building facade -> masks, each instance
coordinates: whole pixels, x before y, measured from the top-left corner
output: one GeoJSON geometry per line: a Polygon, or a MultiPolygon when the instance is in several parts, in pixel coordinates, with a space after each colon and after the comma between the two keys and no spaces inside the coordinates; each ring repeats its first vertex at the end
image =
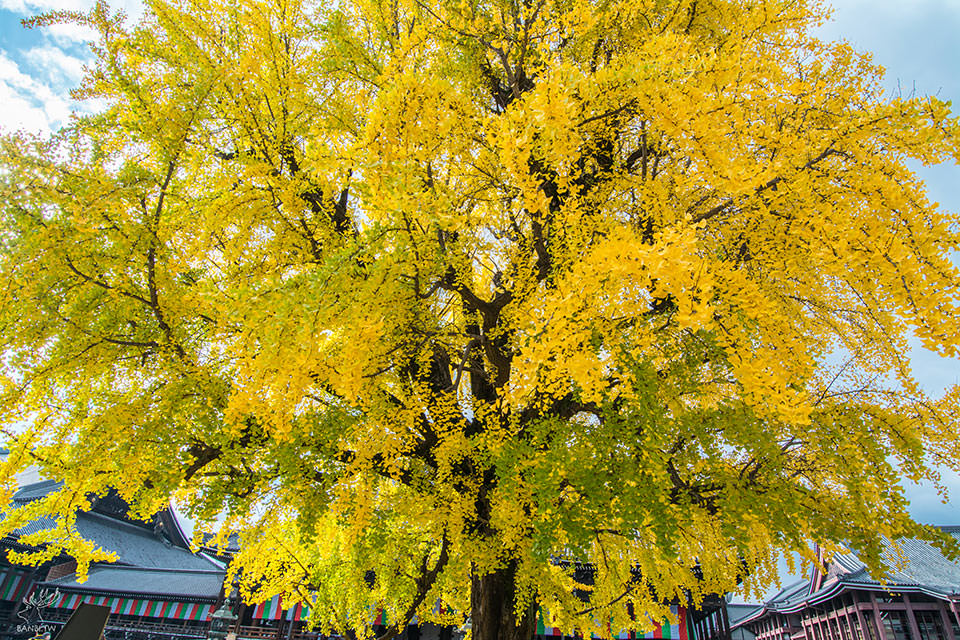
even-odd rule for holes
{"type": "MultiPolygon", "coordinates": [[[[6,551],[30,550],[20,542],[20,537],[53,526],[53,521],[38,519],[0,541],[0,636],[0,640],[31,638],[46,631],[55,633],[81,602],[110,606],[111,614],[106,635],[107,640],[197,639],[206,637],[210,614],[223,598],[224,564],[209,556],[192,552],[175,516],[170,509],[163,510],[147,523],[128,518],[128,506],[114,491],[106,496],[93,499],[90,510],[77,513],[75,526],[82,537],[117,555],[116,563],[94,563],[85,582],[78,582],[76,561],[67,556],[58,556],[34,568],[14,566],[8,562],[6,551]]],[[[12,500],[21,505],[40,499],[61,487],[60,482],[42,480],[22,486],[12,500]]]]}
{"type": "MultiPolygon", "coordinates": [[[[836,555],[830,562],[821,561],[808,578],[790,585],[770,600],[733,624],[733,636],[738,637],[738,630],[754,635],[757,640],[960,640],[960,562],[946,557],[936,548],[920,540],[901,540],[896,543],[889,542],[885,551],[886,562],[893,568],[882,576],[872,576],[862,562],[852,553],[836,555]]],[[[960,543],[960,526],[941,528],[960,543]]]]}
{"type": "MultiPolygon", "coordinates": [[[[117,562],[93,564],[84,583],[78,581],[76,561],[62,555],[31,569],[9,564],[6,551],[29,551],[19,537],[54,525],[54,521],[38,520],[0,541],[0,640],[26,640],[48,631],[54,636],[82,601],[111,608],[104,640],[200,640],[209,636],[212,614],[224,604],[225,569],[238,542],[233,538],[225,551],[204,547],[198,554],[190,550],[189,542],[172,510],[161,511],[148,523],[128,518],[128,507],[116,492],[94,499],[90,511],[77,512],[76,529],[86,539],[117,555],[117,562]]],[[[317,640],[324,637],[306,627],[308,610],[299,604],[287,607],[278,595],[267,602],[249,604],[230,601],[237,640],[317,640]]],[[[614,635],[617,640],[731,640],[725,599],[711,595],[696,609],[676,603],[672,606],[674,620],[644,634],[624,630],[614,635]]],[[[399,640],[455,640],[463,637],[463,630],[426,624],[410,624],[399,640]]],[[[21,487],[12,500],[21,505],[43,498],[61,487],[59,482],[39,479],[21,487]]],[[[533,640],[583,640],[582,634],[545,625],[546,617],[541,613],[533,640]]],[[[388,622],[380,617],[373,622],[373,633],[384,632],[388,622]]],[[[578,564],[578,571],[590,572],[591,566],[578,564]]]]}

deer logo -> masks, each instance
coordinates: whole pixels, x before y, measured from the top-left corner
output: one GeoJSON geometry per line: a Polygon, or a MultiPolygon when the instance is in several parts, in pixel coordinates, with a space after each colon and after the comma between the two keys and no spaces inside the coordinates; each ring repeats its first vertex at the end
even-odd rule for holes
{"type": "Polygon", "coordinates": [[[23,605],[17,615],[26,623],[30,623],[31,614],[35,614],[37,619],[42,620],[41,609],[52,606],[61,597],[58,588],[51,592],[43,589],[33,592],[21,600],[23,605]]]}

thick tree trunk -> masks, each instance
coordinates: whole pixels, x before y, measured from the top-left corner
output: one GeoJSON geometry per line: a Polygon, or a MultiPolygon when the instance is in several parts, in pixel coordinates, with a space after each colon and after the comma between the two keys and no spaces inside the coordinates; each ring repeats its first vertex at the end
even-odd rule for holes
{"type": "Polygon", "coordinates": [[[471,591],[471,608],[472,640],[532,640],[536,628],[537,614],[537,602],[530,602],[518,617],[515,611],[516,589],[515,590],[516,563],[511,561],[507,566],[487,575],[473,575],[471,591]]]}

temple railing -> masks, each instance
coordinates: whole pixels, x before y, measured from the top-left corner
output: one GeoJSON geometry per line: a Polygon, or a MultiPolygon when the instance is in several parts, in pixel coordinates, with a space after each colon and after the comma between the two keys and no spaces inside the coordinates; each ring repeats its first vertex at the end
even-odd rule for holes
{"type": "MultiPolygon", "coordinates": [[[[105,637],[109,640],[114,637],[135,640],[160,637],[172,640],[187,640],[204,639],[208,636],[206,626],[188,626],[158,622],[125,620],[121,621],[108,620],[105,637]]],[[[44,622],[58,626],[62,626],[69,618],[70,612],[55,611],[44,616],[44,622]]]]}

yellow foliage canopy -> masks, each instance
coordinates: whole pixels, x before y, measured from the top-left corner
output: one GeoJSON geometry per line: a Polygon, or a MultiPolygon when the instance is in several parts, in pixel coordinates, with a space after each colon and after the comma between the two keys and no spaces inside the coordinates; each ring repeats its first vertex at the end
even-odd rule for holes
{"type": "Polygon", "coordinates": [[[78,540],[69,515],[90,495],[115,486],[144,515],[174,496],[197,518],[240,533],[244,548],[234,565],[248,594],[310,600],[315,621],[328,629],[358,627],[380,607],[393,619],[450,620],[434,603],[474,614],[474,638],[493,639],[484,598],[513,613],[516,630],[530,624],[532,603],[545,603],[556,625],[601,633],[631,626],[623,601],[660,620],[663,602],[770,582],[779,555],[804,550],[808,539],[854,548],[875,565],[881,536],[936,535],[909,519],[898,477],[936,479],[935,463],[958,466],[956,391],[939,400],[926,397],[909,372],[906,339],[913,334],[942,355],[958,354],[960,274],[947,255],[958,248],[958,218],[930,203],[905,162],[957,159],[960,128],[946,104],[933,98],[885,99],[869,57],[809,36],[823,9],[802,0],[361,0],[304,4],[297,0],[152,0],[143,21],[132,27],[101,5],[88,15],[51,14],[37,21],[79,20],[97,30],[96,60],[78,92],[105,105],[47,140],[8,136],[0,149],[0,333],[4,363],[0,414],[13,440],[4,478],[34,461],[67,484],[48,499],[5,514],[1,534],[46,511],[61,514],[45,554],[67,549],[89,562],[100,555],[78,540]],[[595,562],[590,608],[578,599],[564,558],[595,562]]]}

